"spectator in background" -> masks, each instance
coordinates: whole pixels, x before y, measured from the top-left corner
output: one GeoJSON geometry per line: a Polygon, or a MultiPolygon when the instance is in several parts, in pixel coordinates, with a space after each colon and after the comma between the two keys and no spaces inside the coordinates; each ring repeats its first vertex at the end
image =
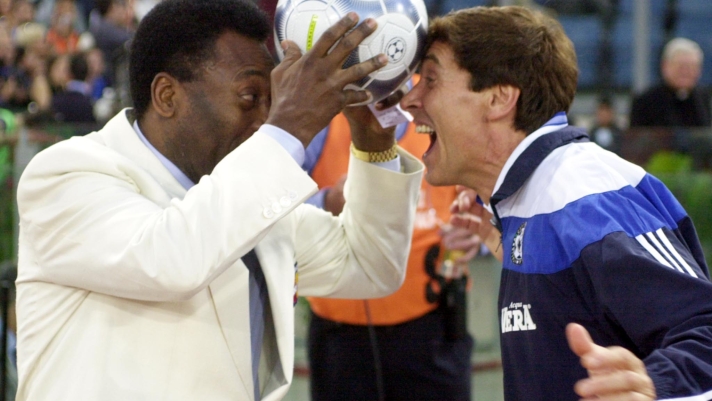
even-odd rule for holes
{"type": "MultiPolygon", "coordinates": [[[[52,20],[56,4],[62,0],[38,0],[34,2],[36,9],[34,21],[42,24],[49,27],[52,23],[52,20]]],[[[78,32],[85,32],[87,29],[87,20],[83,17],[85,13],[83,6],[85,6],[86,1],[80,1],[72,0],[77,10],[76,14],[78,18],[75,18],[73,22],[73,28],[78,32]]]]}
{"type": "Polygon", "coordinates": [[[53,95],[63,91],[70,79],[69,67],[70,55],[65,54],[53,57],[52,56],[48,62],[48,75],[49,83],[53,95]]]}
{"type": "Polygon", "coordinates": [[[2,106],[13,110],[24,111],[33,103],[31,110],[36,111],[47,110],[50,106],[52,95],[46,72],[46,62],[35,47],[26,48],[16,48],[15,64],[3,69],[1,78],[3,81],[0,90],[0,101],[2,106]]]}
{"type": "Polygon", "coordinates": [[[46,37],[47,27],[41,23],[33,22],[27,22],[29,23],[24,23],[16,27],[12,32],[12,39],[15,47],[22,47],[27,49],[31,48],[44,57],[49,53],[48,51],[49,47],[46,42],[46,37]]]}
{"type": "Polygon", "coordinates": [[[85,27],[84,31],[88,30],[87,29],[91,11],[95,8],[95,0],[76,0],[77,8],[79,12],[79,19],[84,26],[85,27]]]}
{"type": "Polygon", "coordinates": [[[17,50],[12,41],[9,31],[4,29],[0,29],[0,107],[5,109],[10,108],[10,100],[14,91],[13,85],[16,85],[16,82],[12,82],[11,78],[15,76],[16,72],[15,60],[17,56],[17,50]]]}
{"type": "Polygon", "coordinates": [[[115,85],[117,78],[117,70],[120,65],[124,64],[127,54],[126,44],[132,38],[134,29],[134,11],[128,0],[96,0],[96,8],[90,16],[90,31],[94,37],[97,46],[103,53],[110,85],[115,85]]]}
{"type": "Polygon", "coordinates": [[[589,134],[592,140],[600,146],[607,150],[620,154],[622,131],[619,127],[616,121],[616,114],[611,99],[605,95],[599,99],[596,109],[594,126],[590,130],[589,134]]]}
{"type": "Polygon", "coordinates": [[[633,99],[630,116],[630,127],[709,127],[712,122],[711,118],[712,112],[710,104],[711,99],[708,91],[697,86],[701,76],[703,59],[703,52],[696,42],[683,38],[677,38],[670,41],[664,48],[661,63],[661,70],[663,82],[633,99]]]}
{"type": "Polygon", "coordinates": [[[95,102],[102,97],[103,91],[108,85],[108,81],[105,75],[106,69],[103,54],[99,48],[92,48],[87,51],[86,56],[88,68],[88,73],[85,81],[90,85],[92,102],[95,102]]]}
{"type": "Polygon", "coordinates": [[[74,25],[77,18],[77,9],[74,0],[60,0],[55,3],[52,15],[51,24],[47,33],[46,40],[50,48],[51,53],[58,54],[73,53],[77,51],[79,39],[79,33],[75,30],[74,25]]]}
{"type": "MultiPolygon", "coordinates": [[[[14,65],[14,60],[16,55],[15,50],[10,33],[0,28],[0,69],[5,70],[10,66],[14,65]]],[[[0,74],[4,74],[2,71],[0,74]]]]}
{"type": "Polygon", "coordinates": [[[34,3],[27,0],[16,0],[13,1],[10,14],[6,16],[9,30],[13,36],[17,27],[30,22],[34,22],[35,10],[34,3]]]}
{"type": "Polygon", "coordinates": [[[92,123],[96,122],[93,113],[93,109],[91,99],[91,86],[85,81],[88,73],[88,67],[85,53],[78,53],[70,56],[69,63],[69,79],[63,91],[55,94],[52,99],[52,110],[55,120],[60,122],[77,123],[92,123]]]}
{"type": "Polygon", "coordinates": [[[11,13],[12,5],[12,0],[0,0],[0,15],[5,16],[10,14],[11,13]]]}

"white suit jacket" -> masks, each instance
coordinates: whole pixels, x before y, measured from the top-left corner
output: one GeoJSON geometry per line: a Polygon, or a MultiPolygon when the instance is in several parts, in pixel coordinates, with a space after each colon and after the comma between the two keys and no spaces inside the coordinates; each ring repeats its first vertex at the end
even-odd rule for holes
{"type": "Polygon", "coordinates": [[[210,175],[186,192],[135,134],[124,110],[96,133],[58,143],[34,157],[19,182],[20,242],[17,289],[19,400],[126,401],[253,400],[249,316],[248,272],[240,258],[255,246],[266,279],[281,365],[272,372],[263,400],[278,400],[286,393],[292,379],[294,344],[294,305],[297,277],[300,295],[361,298],[384,296],[398,289],[404,277],[422,165],[406,152],[400,152],[404,173],[393,172],[352,158],[345,194],[348,204],[339,218],[303,203],[318,187],[277,142],[259,132],[223,159],[210,175]]]}

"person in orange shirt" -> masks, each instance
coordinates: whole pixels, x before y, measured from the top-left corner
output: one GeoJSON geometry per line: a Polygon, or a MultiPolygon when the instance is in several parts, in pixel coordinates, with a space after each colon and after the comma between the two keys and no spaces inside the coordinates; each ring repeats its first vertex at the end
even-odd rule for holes
{"type": "Polygon", "coordinates": [[[46,35],[46,41],[50,47],[53,54],[58,55],[76,52],[79,39],[79,35],[74,28],[74,23],[77,17],[77,9],[74,0],[61,0],[56,2],[53,11],[51,25],[46,35]]]}
{"type": "MultiPolygon", "coordinates": [[[[467,281],[467,263],[479,250],[479,238],[462,229],[452,229],[447,223],[450,217],[449,207],[456,195],[454,187],[434,187],[422,181],[405,282],[399,290],[385,298],[362,300],[308,298],[312,314],[309,330],[308,355],[311,372],[312,401],[341,400],[470,400],[470,362],[473,340],[465,328],[465,289],[467,281]],[[448,269],[442,269],[444,256],[453,249],[463,250],[444,264],[448,269]]],[[[346,116],[339,114],[314,140],[306,150],[305,168],[322,190],[307,202],[339,215],[344,202],[342,189],[348,165],[351,134],[346,116]]],[[[401,124],[395,128],[398,144],[410,153],[419,157],[427,150],[430,143],[428,135],[419,135],[414,124],[401,124]]]]}

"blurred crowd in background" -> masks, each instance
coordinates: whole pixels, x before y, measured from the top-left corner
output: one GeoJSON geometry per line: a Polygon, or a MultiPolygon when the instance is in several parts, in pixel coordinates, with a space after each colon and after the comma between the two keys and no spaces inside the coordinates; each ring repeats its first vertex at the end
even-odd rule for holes
{"type": "Polygon", "coordinates": [[[120,108],[127,104],[128,94],[127,73],[127,45],[138,22],[152,5],[152,0],[0,0],[0,58],[0,107],[15,113],[23,113],[29,122],[103,123],[120,108]]]}
{"type": "MultiPolygon", "coordinates": [[[[133,32],[143,16],[160,0],[0,0],[0,108],[22,115],[25,122],[91,124],[78,134],[87,133],[93,125],[100,126],[121,108],[130,106],[128,83],[128,48],[133,32]]],[[[570,116],[579,125],[589,128],[598,128],[601,123],[596,118],[611,113],[610,119],[615,125],[613,132],[627,129],[631,120],[629,114],[633,98],[663,78],[661,58],[664,45],[676,37],[686,37],[698,43],[702,53],[712,52],[712,36],[707,22],[712,15],[712,3],[696,0],[425,0],[431,18],[461,8],[484,5],[521,5],[537,8],[554,16],[561,22],[576,48],[580,69],[578,98],[590,100],[576,102],[570,116]],[[648,55],[645,62],[636,66],[635,61],[639,54],[648,55]],[[645,39],[641,46],[640,36],[645,39]]],[[[705,60],[701,54],[695,83],[710,84],[710,59],[705,60]]],[[[603,146],[620,153],[622,144],[619,134],[613,141],[606,130],[600,144],[611,142],[613,147],[603,146]]],[[[254,0],[269,14],[273,14],[278,0],[254,0]]],[[[273,50],[274,43],[270,39],[266,45],[273,50]]]]}

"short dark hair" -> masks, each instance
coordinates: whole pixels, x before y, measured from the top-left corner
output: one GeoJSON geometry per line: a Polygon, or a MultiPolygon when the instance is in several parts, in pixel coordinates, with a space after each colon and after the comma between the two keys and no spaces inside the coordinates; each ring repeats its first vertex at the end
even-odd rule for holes
{"type": "Polygon", "coordinates": [[[95,0],[95,7],[99,13],[102,17],[106,16],[110,9],[113,4],[126,5],[126,0],[95,0]]]}
{"type": "Polygon", "coordinates": [[[557,21],[541,13],[522,7],[509,6],[505,7],[477,7],[455,11],[433,21],[429,28],[427,48],[435,42],[442,42],[452,47],[457,64],[471,74],[471,90],[479,91],[499,85],[511,85],[520,89],[521,93],[517,105],[514,128],[529,134],[538,128],[560,111],[568,111],[575,95],[578,75],[576,56],[573,44],[557,21]]]}
{"type": "Polygon", "coordinates": [[[137,119],[140,119],[149,107],[151,100],[150,87],[155,76],[161,72],[168,73],[181,82],[189,82],[197,78],[197,71],[215,56],[215,44],[219,36],[225,32],[232,31],[252,39],[263,42],[268,38],[271,24],[266,14],[252,2],[248,0],[164,0],[156,5],[142,20],[133,39],[130,52],[129,71],[131,96],[137,119]]]}
{"type": "Polygon", "coordinates": [[[70,74],[72,75],[72,79],[79,81],[84,81],[88,74],[88,65],[85,53],[75,53],[70,58],[70,74]]]}

